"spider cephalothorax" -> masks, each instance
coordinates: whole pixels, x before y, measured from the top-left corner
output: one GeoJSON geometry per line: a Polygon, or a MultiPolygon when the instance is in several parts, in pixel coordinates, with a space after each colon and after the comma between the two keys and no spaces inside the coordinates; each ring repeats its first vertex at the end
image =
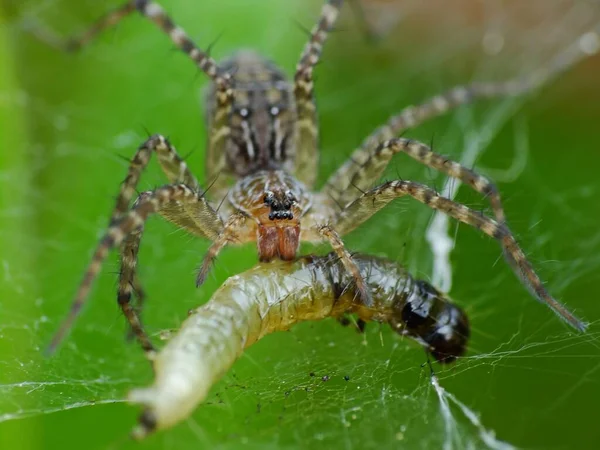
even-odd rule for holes
{"type": "Polygon", "coordinates": [[[275,258],[286,260],[292,260],[296,255],[299,244],[302,218],[312,205],[310,193],[303,184],[298,182],[294,177],[281,170],[260,170],[239,180],[228,192],[228,205],[240,214],[239,218],[241,223],[238,227],[238,239],[256,240],[259,257],[260,261],[268,261],[275,258]]]}
{"type": "Polygon", "coordinates": [[[478,99],[514,95],[535,87],[589,54],[588,49],[576,44],[561,54],[544,69],[539,69],[528,76],[501,83],[480,83],[456,87],[419,105],[406,108],[373,133],[328,180],[319,192],[314,191],[318,159],[318,124],[313,92],[313,70],[319,60],[324,42],[338,15],[342,0],[327,0],[297,64],[293,79],[288,82],[283,71],[263,57],[251,52],[239,52],[220,66],[193,43],[182,29],[177,27],[161,7],[152,0],[132,0],[105,17],[79,41],[84,44],[98,32],[136,10],[159,27],[212,80],[206,102],[208,133],[206,168],[206,180],[214,181],[214,188],[207,193],[170,143],[161,135],[152,136],[141,145],[133,159],[117,200],[108,231],[98,247],[77,293],[69,316],[53,340],[51,350],[57,345],[78,313],[109,250],[122,244],[118,302],[145,351],[153,348],[140,323],[139,310],[131,305],[132,293],[136,293],[141,305],[142,293],[136,274],[137,255],[145,221],[152,214],[156,213],[192,234],[213,241],[198,273],[197,284],[201,284],[218,253],[227,245],[256,241],[259,258],[291,260],[295,257],[300,241],[329,241],[345,270],[349,272],[365,305],[371,305],[370,291],[340,237],[353,230],[394,199],[407,196],[480,230],[498,241],[512,269],[538,300],[544,302],[573,327],[581,331],[587,327],[549,294],[506,225],[504,212],[498,191],[492,182],[470,169],[435,152],[425,144],[414,140],[394,137],[426,120],[478,99]],[[491,201],[492,214],[488,216],[443,196],[427,185],[407,180],[396,180],[376,184],[394,155],[404,153],[416,161],[461,181],[491,201]],[[138,181],[153,153],[171,183],[142,194],[129,209],[138,181]]]}

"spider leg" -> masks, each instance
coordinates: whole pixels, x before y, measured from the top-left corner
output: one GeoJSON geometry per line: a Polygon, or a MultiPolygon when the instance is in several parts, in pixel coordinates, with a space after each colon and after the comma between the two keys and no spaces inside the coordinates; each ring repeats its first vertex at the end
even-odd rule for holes
{"type": "MultiPolygon", "coordinates": [[[[379,177],[394,155],[398,153],[404,153],[419,162],[429,167],[437,170],[470,186],[476,191],[489,198],[496,221],[501,223],[505,222],[505,215],[497,188],[493,183],[486,178],[450,159],[432,151],[430,147],[418,141],[404,138],[395,138],[381,143],[349,180],[349,184],[361,191],[369,188],[379,177]]],[[[346,205],[354,199],[355,195],[352,189],[346,189],[350,192],[350,196],[342,196],[342,205],[346,205]]]]}
{"type": "Polygon", "coordinates": [[[360,273],[360,270],[353,258],[351,254],[346,248],[340,236],[332,226],[328,225],[319,225],[316,230],[319,235],[329,241],[334,251],[340,259],[345,269],[351,274],[356,285],[357,291],[365,306],[371,306],[373,302],[371,293],[364,279],[360,273]]]}
{"type": "Polygon", "coordinates": [[[125,314],[127,320],[129,324],[129,330],[127,334],[127,339],[137,338],[145,351],[152,350],[152,346],[143,329],[141,321],[142,312],[145,299],[144,292],[136,272],[137,260],[143,230],[142,226],[128,234],[123,242],[120,253],[120,268],[117,295],[117,302],[123,311],[128,308],[132,298],[132,293],[135,293],[136,302],[133,306],[133,314],[125,314]]]}
{"type": "Polygon", "coordinates": [[[436,191],[424,185],[409,181],[391,181],[368,191],[343,209],[332,223],[341,235],[348,233],[370,217],[394,199],[408,195],[432,209],[441,211],[461,222],[472,226],[497,240],[501,245],[509,263],[520,280],[530,291],[538,301],[545,303],[560,317],[571,326],[582,332],[586,330],[587,325],[574,316],[565,306],[556,300],[550,295],[508,228],[502,223],[496,221],[464,205],[438,195],[436,191]]]}
{"type": "MultiPolygon", "coordinates": [[[[357,198],[359,194],[356,190],[349,189],[355,179],[360,178],[358,174],[366,163],[371,159],[381,143],[394,137],[427,121],[459,107],[478,100],[515,95],[527,89],[514,81],[498,83],[476,83],[469,85],[455,87],[440,95],[435,96],[418,105],[405,108],[399,113],[389,118],[387,122],[372,132],[334,174],[327,181],[323,191],[338,202],[344,204],[357,198]]],[[[372,169],[369,180],[365,180],[366,184],[371,184],[379,178],[387,166],[388,160],[380,163],[377,167],[372,169]]]]}
{"type": "MultiPolygon", "coordinates": [[[[134,310],[140,320],[143,312],[146,297],[137,274],[134,274],[131,283],[131,287],[135,295],[136,299],[134,306],[134,310]]],[[[130,328],[126,335],[126,340],[129,341],[133,340],[136,336],[135,332],[130,328]]]]}
{"type": "Polygon", "coordinates": [[[230,74],[221,74],[215,61],[205,52],[199,49],[181,28],[176,25],[159,4],[151,0],[131,0],[100,18],[87,32],[80,37],[70,40],[67,46],[70,49],[78,49],[87,44],[101,32],[106,29],[117,24],[124,18],[136,10],[159,27],[163,32],[169,36],[172,42],[195,62],[197,66],[213,80],[220,92],[220,101],[227,103],[231,101],[230,74]]]}
{"type": "MultiPolygon", "coordinates": [[[[206,208],[206,200],[195,191],[182,183],[160,187],[142,199],[134,208],[123,215],[110,225],[106,233],[98,245],[75,296],[69,313],[54,336],[48,348],[47,353],[53,353],[65,336],[79,314],[91,289],[94,280],[100,271],[102,263],[112,248],[119,246],[130,233],[141,228],[150,215],[159,211],[163,206],[175,201],[180,202],[190,209],[202,210],[206,208]]],[[[124,302],[120,304],[132,328],[136,333],[145,351],[151,351],[152,345],[144,332],[137,333],[142,327],[135,311],[128,302],[124,302]]]]}
{"type": "MultiPolygon", "coordinates": [[[[145,297],[139,278],[136,272],[138,252],[143,232],[143,225],[129,233],[123,242],[120,254],[120,271],[117,298],[119,305],[130,303],[133,292],[137,298],[134,309],[137,316],[137,321],[140,321],[145,297]]],[[[203,216],[210,216],[215,213],[208,204],[204,203],[200,209],[195,203],[191,209],[179,201],[171,201],[162,206],[157,213],[180,228],[192,234],[202,237],[207,237],[203,227],[203,216]]],[[[138,338],[139,342],[144,342],[144,334],[140,327],[133,327],[134,320],[126,315],[131,326],[129,336],[138,338]]],[[[152,190],[140,194],[134,203],[134,209],[138,204],[152,195],[152,190]]],[[[168,175],[172,182],[172,176],[168,175]]]]}
{"type": "Polygon", "coordinates": [[[69,51],[76,51],[87,45],[103,31],[116,25],[123,19],[135,11],[136,9],[135,1],[130,1],[108,12],[101,17],[81,35],[75,38],[72,38],[67,41],[65,47],[69,51]]]}
{"type": "Polygon", "coordinates": [[[225,224],[221,233],[214,239],[212,244],[204,258],[198,272],[196,282],[197,287],[203,284],[213,263],[220,252],[227,244],[238,240],[238,232],[246,222],[247,218],[244,214],[239,213],[237,214],[232,214],[225,224]]]}
{"type": "MultiPolygon", "coordinates": [[[[367,11],[361,0],[350,0],[349,2],[350,9],[352,9],[359,28],[361,33],[364,37],[365,41],[372,44],[378,41],[383,37],[384,33],[376,28],[378,27],[371,24],[367,16],[367,11]]],[[[386,23],[386,30],[389,26],[386,23]]]]}
{"type": "MultiPolygon", "coordinates": [[[[132,160],[126,177],[121,186],[111,218],[111,223],[115,222],[128,210],[130,202],[143,171],[151,159],[152,152],[157,154],[159,163],[163,171],[171,183],[183,183],[190,189],[196,192],[200,191],[199,183],[189,169],[186,164],[166,138],[161,135],[153,135],[141,145],[132,160]]],[[[193,234],[213,240],[219,236],[223,229],[223,224],[219,216],[202,195],[200,197],[203,207],[191,209],[186,205],[174,200],[163,204],[158,212],[165,218],[180,227],[185,229],[193,234]]],[[[150,191],[140,195],[138,201],[142,200],[143,196],[151,194],[150,191]]]]}
{"type": "MultiPolygon", "coordinates": [[[[128,209],[130,201],[143,171],[151,159],[152,153],[156,153],[162,170],[171,183],[183,183],[195,191],[200,191],[199,183],[186,164],[166,138],[161,135],[153,135],[142,144],[132,159],[127,175],[121,186],[111,218],[111,224],[116,222],[128,209]]],[[[215,240],[222,228],[221,220],[215,211],[206,202],[201,210],[189,211],[179,202],[173,201],[162,206],[158,213],[171,222],[193,234],[215,240]]],[[[121,254],[121,267],[118,292],[117,296],[119,304],[129,303],[132,295],[132,287],[137,286],[136,293],[138,301],[136,306],[139,318],[143,305],[143,292],[138,278],[136,274],[137,256],[143,231],[141,227],[132,232],[125,240],[121,254]]],[[[143,338],[138,329],[132,325],[131,331],[143,342],[143,338]]],[[[144,192],[136,199],[137,203],[152,192],[144,192]]],[[[130,324],[134,324],[134,319],[126,313],[130,324]]],[[[141,345],[146,349],[147,345],[141,345]]]]}
{"type": "Polygon", "coordinates": [[[128,338],[136,338],[146,354],[156,351],[144,329],[141,318],[144,300],[144,295],[136,273],[137,258],[143,227],[139,227],[130,233],[125,239],[123,243],[120,258],[121,267],[119,277],[117,301],[129,325],[128,338]],[[137,301],[133,306],[131,302],[133,289],[137,297],[137,301]]]}
{"type": "Polygon", "coordinates": [[[389,160],[380,162],[376,167],[372,167],[367,179],[362,179],[358,172],[363,171],[363,167],[373,156],[382,142],[418,126],[428,120],[435,118],[461,106],[480,100],[514,96],[535,90],[562,73],[583,59],[598,52],[600,48],[600,29],[596,29],[582,35],[571,45],[557,55],[545,65],[524,76],[501,82],[477,82],[467,85],[455,87],[439,95],[434,96],[420,104],[408,107],[388,119],[387,123],[377,129],[365,139],[359,148],[355,150],[351,156],[328,180],[322,191],[336,202],[344,205],[358,198],[360,191],[351,188],[353,183],[363,189],[368,188],[378,179],[385,169],[389,160]]]}
{"type": "Polygon", "coordinates": [[[132,159],[126,176],[120,187],[120,191],[117,197],[114,209],[111,217],[111,221],[115,220],[128,210],[130,202],[133,196],[142,173],[147,166],[151,158],[152,153],[156,153],[161,168],[171,183],[183,183],[193,190],[199,191],[200,189],[198,181],[188,168],[184,160],[180,157],[175,149],[164,136],[157,134],[150,137],[140,146],[132,159]]]}
{"type": "Polygon", "coordinates": [[[310,38],[303,50],[294,75],[294,95],[296,100],[298,117],[298,131],[296,144],[295,171],[295,176],[309,187],[313,186],[316,178],[318,163],[318,135],[317,112],[314,100],[314,89],[313,70],[319,61],[324,43],[338,16],[343,0],[329,0],[323,5],[320,17],[311,32],[310,38]]]}

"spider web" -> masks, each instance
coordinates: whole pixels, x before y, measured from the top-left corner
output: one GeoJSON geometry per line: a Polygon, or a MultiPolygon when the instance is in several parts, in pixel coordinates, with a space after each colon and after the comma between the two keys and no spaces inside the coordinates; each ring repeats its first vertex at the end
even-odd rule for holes
{"type": "MultiPolygon", "coordinates": [[[[577,66],[533,96],[488,102],[459,110],[409,132],[408,136],[434,144],[435,149],[483,172],[498,181],[511,227],[552,293],[592,323],[586,335],[575,335],[532,299],[503,262],[497,243],[407,200],[395,202],[346,239],[350,249],[400,260],[415,274],[449,290],[456,301],[467,309],[474,330],[468,355],[450,368],[436,366],[433,377],[418,346],[372,324],[362,336],[331,321],[301,324],[289,332],[268,337],[246,352],[187,423],[149,439],[147,448],[261,447],[371,448],[380,447],[432,448],[592,447],[600,438],[594,419],[600,391],[597,289],[600,257],[597,157],[600,94],[596,80],[598,57],[577,66]]],[[[127,164],[119,156],[129,157],[148,131],[168,134],[201,179],[205,140],[198,94],[205,82],[151,25],[132,17],[78,55],[65,55],[39,43],[29,32],[42,26],[64,35],[81,30],[107,8],[92,1],[47,0],[14,3],[4,0],[0,45],[0,125],[4,141],[0,161],[0,448],[134,448],[126,436],[138,412],[122,402],[127,390],[150,382],[151,373],[137,346],[123,344],[124,323],[114,302],[116,257],[107,262],[77,326],[57,356],[46,360],[41,352],[63,316],[97,238],[101,236],[127,164]]],[[[600,21],[597,1],[453,2],[455,10],[447,11],[447,2],[373,1],[364,3],[366,21],[382,36],[376,43],[366,41],[348,8],[326,48],[317,83],[322,139],[321,184],[371,130],[403,107],[469,80],[501,80],[539,68],[600,21]]],[[[310,27],[321,3],[229,0],[193,7],[180,0],[164,4],[203,47],[221,35],[212,53],[219,59],[242,45],[255,48],[291,70],[306,38],[294,21],[310,27]]],[[[256,250],[250,247],[225,251],[207,284],[197,291],[193,286],[194,270],[208,245],[154,219],[148,226],[141,253],[140,273],[150,300],[145,319],[158,340],[162,329],[176,328],[190,308],[204,302],[227,277],[254,265],[256,250]]],[[[438,174],[397,156],[385,177],[422,180],[442,191],[457,187],[438,174]]],[[[485,200],[463,188],[454,193],[461,202],[488,211],[485,200]]],[[[148,189],[165,182],[153,163],[138,189],[148,189]]],[[[308,247],[302,250],[325,252],[329,249],[308,247]]]]}

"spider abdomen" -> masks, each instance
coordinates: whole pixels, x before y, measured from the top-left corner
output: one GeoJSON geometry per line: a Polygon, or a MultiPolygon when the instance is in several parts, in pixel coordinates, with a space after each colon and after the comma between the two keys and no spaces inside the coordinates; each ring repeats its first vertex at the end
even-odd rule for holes
{"type": "Polygon", "coordinates": [[[273,170],[282,169],[292,172],[294,160],[297,116],[292,84],[288,80],[283,71],[272,62],[257,53],[246,50],[237,53],[220,64],[219,68],[222,72],[231,74],[232,90],[232,102],[227,112],[218,109],[215,85],[210,87],[206,100],[206,109],[209,129],[220,123],[222,134],[222,140],[209,142],[208,158],[213,161],[226,172],[238,178],[260,170],[273,170]]]}

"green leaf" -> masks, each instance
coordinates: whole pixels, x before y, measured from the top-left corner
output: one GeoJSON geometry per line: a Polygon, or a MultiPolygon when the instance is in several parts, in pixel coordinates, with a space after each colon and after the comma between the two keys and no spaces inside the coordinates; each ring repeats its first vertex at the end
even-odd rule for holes
{"type": "MultiPolygon", "coordinates": [[[[73,331],[57,355],[46,359],[41,353],[64,316],[90,256],[107,222],[128,159],[145,137],[145,130],[167,134],[201,180],[206,138],[200,101],[205,80],[153,25],[134,15],[77,54],[66,54],[48,47],[25,31],[40,24],[66,37],[83,29],[116,2],[78,2],[74,0],[10,3],[5,0],[0,36],[0,449],[77,448],[298,448],[452,448],[500,446],[491,436],[519,447],[592,447],[600,441],[596,409],[600,391],[598,328],[600,191],[598,186],[600,95],[597,83],[598,59],[587,61],[550,84],[532,99],[511,99],[465,108],[408,133],[412,137],[434,143],[436,150],[459,160],[468,147],[481,152],[475,165],[485,173],[498,175],[510,225],[551,291],[592,324],[587,335],[572,334],[546,307],[536,303],[503,262],[498,244],[466,226],[449,228],[457,244],[451,260],[454,273],[453,299],[468,310],[474,332],[468,356],[449,368],[434,366],[442,388],[435,390],[420,346],[372,324],[363,336],[332,321],[300,324],[290,332],[269,336],[247,351],[187,422],[136,445],[128,440],[139,411],[122,401],[129,389],[150,383],[152,373],[137,344],[124,342],[125,327],[115,299],[117,253],[107,262],[73,331]],[[526,164],[509,183],[499,171],[526,156],[526,164]]],[[[347,7],[317,69],[322,141],[320,183],[346,158],[357,144],[388,116],[451,85],[475,79],[502,79],[537,68],[600,18],[591,16],[556,35],[550,18],[533,31],[529,46],[523,46],[525,32],[502,24],[508,50],[496,58],[482,53],[477,45],[486,25],[410,15],[378,43],[369,43],[357,32],[356,21],[347,7]]],[[[254,48],[272,58],[291,73],[306,37],[294,21],[310,28],[319,10],[320,1],[258,1],[222,0],[218,2],[165,2],[165,8],[204,47],[221,35],[212,53],[218,60],[239,48],[254,48]]],[[[149,298],[145,320],[157,343],[161,330],[176,328],[189,309],[203,303],[226,278],[249,268],[257,261],[254,246],[226,249],[205,286],[194,289],[195,270],[209,245],[153,218],[146,229],[139,270],[149,298]]],[[[418,277],[429,278],[432,257],[424,235],[432,212],[406,199],[391,205],[345,239],[350,249],[403,261],[418,277]]],[[[387,173],[387,178],[417,179],[442,189],[444,178],[399,155],[387,173]]],[[[138,189],[148,189],[167,182],[153,163],[138,189]]],[[[457,198],[471,206],[487,209],[486,202],[463,187],[457,198]]],[[[305,246],[302,251],[327,253],[327,246],[305,246]]]]}

